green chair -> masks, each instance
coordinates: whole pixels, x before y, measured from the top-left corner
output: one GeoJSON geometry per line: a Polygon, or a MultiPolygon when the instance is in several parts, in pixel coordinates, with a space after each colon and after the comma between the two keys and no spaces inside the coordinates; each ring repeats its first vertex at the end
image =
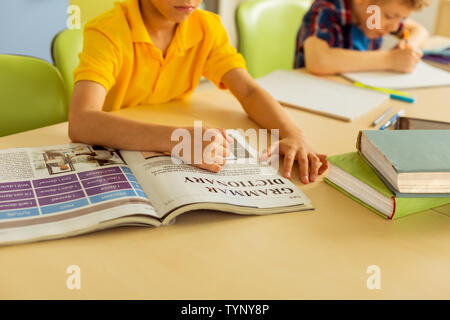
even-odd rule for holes
{"type": "Polygon", "coordinates": [[[238,7],[236,15],[239,38],[239,50],[246,60],[248,69],[251,75],[256,78],[263,76],[273,71],[280,69],[289,70],[293,69],[296,44],[296,37],[304,15],[310,6],[312,1],[310,0],[249,0],[241,3],[238,7]]]}
{"type": "Polygon", "coordinates": [[[62,122],[67,121],[68,113],[66,91],[64,82],[58,70],[53,66],[45,61],[33,57],[9,55],[0,55],[0,136],[4,136],[24,131],[42,127],[62,122]]]}
{"type": "Polygon", "coordinates": [[[69,0],[69,4],[78,6],[80,8],[81,16],[81,23],[82,25],[106,11],[111,9],[114,7],[114,3],[118,0],[69,0]]]}
{"type": "Polygon", "coordinates": [[[52,41],[51,49],[53,61],[55,65],[60,71],[66,84],[68,101],[70,101],[72,95],[74,83],[73,77],[73,73],[79,62],[78,54],[82,51],[83,43],[83,30],[73,29],[75,30],[65,30],[57,34],[52,41]]]}

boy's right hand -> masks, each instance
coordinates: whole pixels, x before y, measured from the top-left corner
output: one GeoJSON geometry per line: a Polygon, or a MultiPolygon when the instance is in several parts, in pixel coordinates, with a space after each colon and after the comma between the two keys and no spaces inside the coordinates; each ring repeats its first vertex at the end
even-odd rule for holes
{"type": "Polygon", "coordinates": [[[406,73],[412,72],[415,68],[418,62],[420,61],[423,54],[421,51],[413,48],[405,48],[403,49],[397,48],[394,49],[389,52],[389,61],[390,69],[394,71],[406,73]]]}
{"type": "Polygon", "coordinates": [[[230,155],[230,146],[232,141],[231,138],[226,135],[226,131],[224,129],[201,127],[201,138],[198,131],[196,135],[196,130],[200,131],[200,128],[190,127],[186,127],[187,131],[190,133],[191,153],[190,158],[185,155],[181,155],[184,162],[203,169],[214,172],[219,172],[225,163],[225,158],[230,155]],[[195,141],[198,137],[199,141],[195,141]]]}

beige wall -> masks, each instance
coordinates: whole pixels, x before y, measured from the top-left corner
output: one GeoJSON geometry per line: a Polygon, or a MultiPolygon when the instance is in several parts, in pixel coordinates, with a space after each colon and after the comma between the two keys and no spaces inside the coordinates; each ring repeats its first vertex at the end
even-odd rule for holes
{"type": "Polygon", "coordinates": [[[443,36],[450,37],[450,0],[441,0],[440,5],[438,11],[437,21],[436,28],[435,30],[436,34],[443,36]]]}
{"type": "Polygon", "coordinates": [[[431,33],[429,34],[434,34],[435,29],[436,25],[436,20],[438,9],[439,4],[439,0],[431,0],[429,6],[423,9],[419,12],[416,12],[411,15],[411,18],[420,23],[431,33]]]}

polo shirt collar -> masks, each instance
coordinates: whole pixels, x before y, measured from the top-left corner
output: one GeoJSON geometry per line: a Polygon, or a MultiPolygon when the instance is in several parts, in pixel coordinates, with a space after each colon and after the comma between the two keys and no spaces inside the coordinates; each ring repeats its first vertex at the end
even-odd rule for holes
{"type": "MultiPolygon", "coordinates": [[[[187,19],[178,25],[174,37],[172,41],[176,44],[177,50],[180,53],[186,51],[194,46],[201,41],[203,34],[202,28],[198,20],[193,18],[192,15],[187,19]]],[[[142,42],[154,45],[144,23],[140,9],[139,0],[127,0],[128,16],[133,42],[142,42]]]]}
{"type": "Polygon", "coordinates": [[[194,18],[195,12],[191,14],[191,16],[183,22],[178,25],[174,38],[174,39],[178,44],[179,50],[183,52],[193,47],[202,40],[203,36],[203,29],[201,25],[199,20],[194,18]]]}

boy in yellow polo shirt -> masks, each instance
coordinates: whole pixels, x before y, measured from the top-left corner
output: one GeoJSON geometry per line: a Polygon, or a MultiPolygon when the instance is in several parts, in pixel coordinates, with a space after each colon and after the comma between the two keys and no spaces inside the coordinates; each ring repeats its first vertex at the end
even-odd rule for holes
{"type": "MultiPolygon", "coordinates": [[[[222,89],[228,88],[255,122],[267,129],[279,129],[280,136],[279,147],[280,154],[284,154],[284,175],[289,178],[295,160],[299,162],[300,178],[303,183],[312,182],[327,169],[326,156],[315,152],[306,141],[301,130],[293,123],[279,104],[251,78],[245,68],[245,61],[230,44],[226,32],[217,15],[197,9],[202,0],[129,0],[116,3],[115,8],[93,20],[85,26],[83,51],[80,55],[80,64],[75,71],[75,85],[69,115],[69,135],[73,141],[103,145],[120,149],[149,151],[170,152],[177,142],[171,141],[171,134],[177,127],[146,123],[123,118],[112,113],[106,112],[141,104],[154,104],[187,97],[191,94],[203,75],[222,89]]],[[[224,130],[214,138],[214,148],[210,148],[215,163],[202,163],[197,166],[216,172],[220,170],[229,147],[224,130]]],[[[189,132],[193,133],[193,127],[188,127],[189,132]]]]}

